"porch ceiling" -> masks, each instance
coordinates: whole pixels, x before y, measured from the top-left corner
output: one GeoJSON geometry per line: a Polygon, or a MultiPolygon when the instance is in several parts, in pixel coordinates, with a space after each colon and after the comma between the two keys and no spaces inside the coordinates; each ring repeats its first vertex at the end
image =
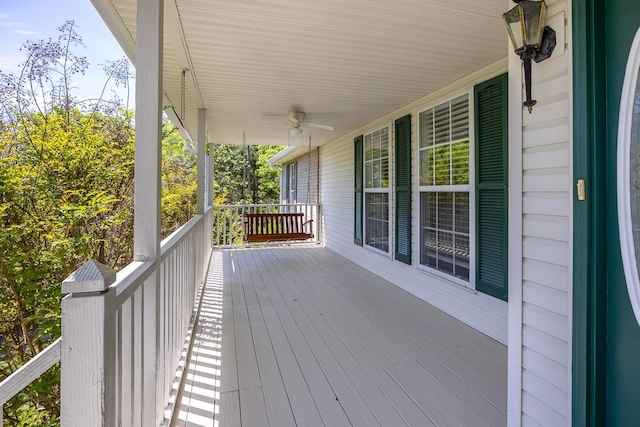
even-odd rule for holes
{"type": "MultiPolygon", "coordinates": [[[[305,128],[305,135],[312,134],[313,146],[322,145],[352,131],[508,54],[508,39],[500,16],[508,7],[506,0],[316,0],[312,1],[286,0],[165,0],[165,27],[164,90],[169,104],[181,115],[181,72],[187,68],[184,124],[192,137],[196,137],[196,108],[205,108],[207,112],[208,141],[218,143],[242,143],[242,133],[246,132],[248,144],[302,145],[302,137],[289,140],[286,114],[292,110],[307,113],[306,121],[333,125],[335,132],[305,128]]],[[[91,0],[135,65],[135,0],[91,0]]]]}

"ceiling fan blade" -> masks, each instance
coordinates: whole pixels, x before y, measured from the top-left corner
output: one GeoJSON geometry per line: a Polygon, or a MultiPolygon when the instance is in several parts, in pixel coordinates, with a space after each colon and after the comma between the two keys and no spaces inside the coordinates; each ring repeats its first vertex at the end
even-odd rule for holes
{"type": "Polygon", "coordinates": [[[279,123],[275,123],[263,125],[260,127],[264,128],[275,127],[281,127],[288,126],[292,125],[288,122],[283,122],[279,123]]]}
{"type": "Polygon", "coordinates": [[[309,128],[310,127],[327,130],[330,131],[334,131],[334,129],[332,126],[321,124],[319,124],[307,122],[306,124],[309,128]]]}

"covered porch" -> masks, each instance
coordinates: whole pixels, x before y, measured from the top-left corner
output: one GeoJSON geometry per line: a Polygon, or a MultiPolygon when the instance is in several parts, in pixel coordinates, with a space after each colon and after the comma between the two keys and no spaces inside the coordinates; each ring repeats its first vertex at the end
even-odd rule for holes
{"type": "Polygon", "coordinates": [[[171,425],[180,426],[349,426],[506,426],[507,392],[507,348],[503,345],[331,251],[318,245],[280,247],[218,250],[213,253],[194,330],[194,338],[171,425]]]}

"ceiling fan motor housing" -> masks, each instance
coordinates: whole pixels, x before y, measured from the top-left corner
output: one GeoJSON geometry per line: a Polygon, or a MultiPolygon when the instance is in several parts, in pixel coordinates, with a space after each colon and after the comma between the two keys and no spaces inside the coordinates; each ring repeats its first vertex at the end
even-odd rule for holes
{"type": "Polygon", "coordinates": [[[304,121],[305,113],[299,112],[290,112],[288,115],[289,119],[292,123],[293,125],[298,124],[298,125],[302,123],[304,121]]]}

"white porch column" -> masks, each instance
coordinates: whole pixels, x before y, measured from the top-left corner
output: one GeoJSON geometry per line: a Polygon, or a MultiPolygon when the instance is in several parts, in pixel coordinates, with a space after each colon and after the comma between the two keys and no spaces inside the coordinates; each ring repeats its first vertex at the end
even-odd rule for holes
{"type": "Polygon", "coordinates": [[[198,109],[198,119],[197,152],[197,214],[203,214],[205,207],[205,184],[206,180],[205,177],[206,173],[205,156],[205,124],[206,110],[201,108],[202,109],[198,109]]]}
{"type": "Polygon", "coordinates": [[[208,168],[207,185],[208,191],[207,200],[208,206],[212,206],[214,199],[214,188],[213,184],[214,180],[214,144],[209,142],[208,168]]]}
{"type": "Polygon", "coordinates": [[[134,396],[142,401],[141,420],[133,420],[141,426],[158,426],[162,420],[164,404],[164,392],[158,384],[158,321],[160,276],[158,271],[160,256],[161,228],[161,141],[162,119],[162,83],[164,0],[137,0],[136,43],[136,112],[135,168],[134,261],[157,261],[156,270],[145,282],[142,288],[143,307],[142,344],[142,396],[134,396]]]}
{"type": "Polygon", "coordinates": [[[135,261],[150,261],[158,258],[160,243],[161,160],[162,98],[162,45],[163,0],[138,0],[137,17],[136,86],[136,106],[135,110],[136,126],[135,140],[134,257],[135,261]]]}

